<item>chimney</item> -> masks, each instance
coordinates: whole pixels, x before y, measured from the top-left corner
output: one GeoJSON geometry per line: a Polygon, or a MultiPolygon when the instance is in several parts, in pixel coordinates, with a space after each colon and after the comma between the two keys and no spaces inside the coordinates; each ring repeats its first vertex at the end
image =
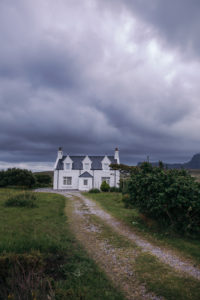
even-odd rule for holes
{"type": "Polygon", "coordinates": [[[117,160],[117,164],[120,164],[119,156],[119,152],[118,148],[115,148],[114,158],[117,160]]]}
{"type": "Polygon", "coordinates": [[[58,152],[57,159],[62,159],[63,155],[62,147],[59,147],[58,152]]]}

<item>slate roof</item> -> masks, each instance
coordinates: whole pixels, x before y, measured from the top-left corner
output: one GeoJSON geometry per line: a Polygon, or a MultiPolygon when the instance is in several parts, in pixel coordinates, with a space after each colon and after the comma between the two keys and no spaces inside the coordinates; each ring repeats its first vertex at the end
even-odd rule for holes
{"type": "MultiPolygon", "coordinates": [[[[102,170],[102,163],[101,163],[105,156],[88,156],[89,158],[92,162],[91,166],[91,170],[102,170]]],[[[72,165],[72,170],[83,170],[83,166],[82,162],[86,156],[69,156],[73,162],[72,165]]],[[[65,160],[66,156],[62,156],[64,157],[58,161],[56,168],[56,170],[63,170],[63,161],[65,160]]],[[[111,162],[111,164],[116,164],[117,162],[117,160],[113,158],[115,157],[113,156],[107,156],[111,162]]]]}
{"type": "Polygon", "coordinates": [[[87,172],[85,172],[78,177],[80,177],[89,178],[87,177],[92,178],[94,177],[86,171],[87,172]]]}

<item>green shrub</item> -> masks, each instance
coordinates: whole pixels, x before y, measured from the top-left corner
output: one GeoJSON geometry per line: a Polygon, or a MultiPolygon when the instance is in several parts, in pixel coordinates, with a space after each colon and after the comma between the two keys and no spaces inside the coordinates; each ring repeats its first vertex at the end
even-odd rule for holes
{"type": "Polygon", "coordinates": [[[105,181],[103,181],[100,188],[102,192],[107,192],[111,189],[110,188],[109,184],[105,181]]]}
{"type": "Polygon", "coordinates": [[[125,194],[129,193],[129,187],[128,186],[129,178],[125,178],[127,179],[120,179],[120,188],[119,188],[122,193],[125,194]]]}
{"type": "Polygon", "coordinates": [[[35,185],[36,181],[36,180],[32,172],[28,170],[24,169],[15,168],[11,168],[5,171],[4,170],[0,171],[0,187],[12,186],[16,186],[32,188],[35,185]]]}
{"type": "Polygon", "coordinates": [[[39,187],[48,187],[52,185],[52,179],[50,175],[46,174],[43,174],[38,173],[34,174],[34,175],[36,179],[36,186],[39,187]]]}
{"type": "Polygon", "coordinates": [[[134,206],[130,204],[132,203],[131,202],[130,195],[128,194],[123,194],[122,199],[122,200],[124,204],[125,208],[131,208],[134,206]]]}
{"type": "Polygon", "coordinates": [[[120,192],[120,188],[116,187],[110,187],[110,192],[118,192],[116,193],[120,192]]]}
{"type": "Polygon", "coordinates": [[[144,213],[145,215],[155,219],[161,224],[171,228],[179,232],[191,234],[200,234],[200,184],[196,182],[189,174],[187,171],[174,169],[166,170],[160,167],[153,167],[148,163],[143,163],[139,169],[139,167],[134,169],[128,182],[128,191],[130,198],[123,201],[127,204],[133,205],[139,208],[140,212],[144,213]]]}
{"type": "Polygon", "coordinates": [[[100,193],[100,190],[96,188],[92,188],[94,189],[90,189],[89,192],[90,193],[100,193]]]}
{"type": "Polygon", "coordinates": [[[35,193],[29,192],[23,192],[13,195],[6,200],[5,205],[5,206],[12,207],[28,207],[30,208],[37,207],[36,203],[36,197],[35,193]]]}

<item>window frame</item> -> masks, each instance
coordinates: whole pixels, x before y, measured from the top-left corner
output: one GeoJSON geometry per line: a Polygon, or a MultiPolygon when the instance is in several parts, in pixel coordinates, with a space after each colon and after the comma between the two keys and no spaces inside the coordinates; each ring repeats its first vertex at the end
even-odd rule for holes
{"type": "Polygon", "coordinates": [[[71,170],[71,163],[65,163],[65,169],[67,170],[71,170]],[[68,167],[67,168],[67,166],[68,166],[68,167]]]}
{"type": "Polygon", "coordinates": [[[90,170],[90,163],[84,163],[84,170],[90,170]],[[86,166],[87,166],[87,167],[86,168],[86,166]]]}
{"type": "Polygon", "coordinates": [[[64,176],[63,179],[63,185],[71,186],[72,184],[72,177],[70,176],[64,176]]]}
{"type": "Polygon", "coordinates": [[[88,186],[88,179],[83,179],[83,184],[84,186],[88,186]]]}
{"type": "Polygon", "coordinates": [[[109,170],[109,163],[103,163],[103,169],[105,170],[109,170]]]}

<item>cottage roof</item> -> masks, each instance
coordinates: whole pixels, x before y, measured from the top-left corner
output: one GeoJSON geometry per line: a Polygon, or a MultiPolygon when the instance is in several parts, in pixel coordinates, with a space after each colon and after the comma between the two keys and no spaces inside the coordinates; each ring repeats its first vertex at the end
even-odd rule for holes
{"type": "MultiPolygon", "coordinates": [[[[102,160],[103,160],[105,156],[88,156],[90,159],[92,163],[91,164],[91,170],[102,170],[102,160]]],[[[82,162],[86,156],[69,156],[73,162],[72,165],[72,170],[83,170],[83,166],[82,162]]],[[[65,160],[66,156],[63,156],[62,159],[59,159],[56,168],[56,170],[62,170],[64,169],[63,162],[65,160]]],[[[115,156],[107,156],[112,164],[116,164],[117,162],[117,160],[113,157],[115,156]]]]}
{"type": "Polygon", "coordinates": [[[85,178],[93,178],[93,176],[86,171],[87,172],[85,172],[78,177],[85,178]]]}

